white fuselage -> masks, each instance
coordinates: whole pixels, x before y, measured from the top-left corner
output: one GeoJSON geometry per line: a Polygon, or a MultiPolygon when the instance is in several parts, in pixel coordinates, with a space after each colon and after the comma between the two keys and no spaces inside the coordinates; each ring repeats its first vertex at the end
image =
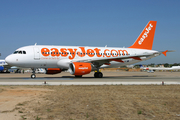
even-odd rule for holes
{"type": "Polygon", "coordinates": [[[30,46],[22,47],[16,50],[13,54],[9,55],[6,59],[6,62],[8,62],[8,64],[17,66],[21,67],[32,68],[55,68],[68,69],[71,62],[77,62],[81,61],[85,62],[92,61],[96,62],[97,61],[102,64],[100,68],[109,67],[118,67],[122,66],[136,63],[145,60],[155,57],[156,56],[152,54],[157,52],[158,51],[150,50],[139,49],[123,48],[102,47],[84,47],[64,46],[52,46],[40,45],[36,45],[34,46],[30,46]],[[139,55],[143,55],[146,57],[140,57],[141,60],[137,59],[133,57],[131,59],[131,56],[137,56],[139,55]],[[118,60],[112,60],[119,57],[124,58],[126,59],[118,60]],[[151,56],[146,56],[144,55],[151,54],[151,56]],[[107,60],[107,65],[106,63],[107,60]]]}

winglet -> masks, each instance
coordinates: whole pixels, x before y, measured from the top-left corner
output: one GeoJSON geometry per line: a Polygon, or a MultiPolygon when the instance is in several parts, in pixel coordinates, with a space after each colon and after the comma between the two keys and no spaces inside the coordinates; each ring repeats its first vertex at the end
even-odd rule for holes
{"type": "Polygon", "coordinates": [[[167,50],[161,53],[164,54],[165,57],[167,55],[165,54],[169,51],[167,50]]]}
{"type": "Polygon", "coordinates": [[[149,22],[139,36],[136,40],[134,44],[128,48],[144,49],[151,50],[152,50],[153,42],[155,33],[156,25],[157,21],[149,21],[149,22]]]}

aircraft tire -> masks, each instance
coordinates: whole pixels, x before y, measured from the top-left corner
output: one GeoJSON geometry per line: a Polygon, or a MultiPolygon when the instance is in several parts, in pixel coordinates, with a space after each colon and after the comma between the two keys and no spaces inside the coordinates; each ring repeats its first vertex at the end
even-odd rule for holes
{"type": "Polygon", "coordinates": [[[36,77],[35,73],[34,75],[33,73],[31,76],[32,79],[35,79],[36,77]]]}
{"type": "Polygon", "coordinates": [[[95,78],[102,78],[103,76],[104,75],[100,72],[95,72],[94,75],[95,78]]]}

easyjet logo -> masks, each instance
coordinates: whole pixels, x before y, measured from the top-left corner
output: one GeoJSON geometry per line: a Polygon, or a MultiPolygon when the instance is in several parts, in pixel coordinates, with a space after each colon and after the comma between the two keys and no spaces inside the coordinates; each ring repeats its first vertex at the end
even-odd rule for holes
{"type": "Polygon", "coordinates": [[[77,69],[83,69],[81,70],[88,69],[88,67],[87,67],[80,67],[77,69]]]}
{"type": "Polygon", "coordinates": [[[144,33],[138,42],[139,45],[141,45],[145,39],[146,38],[147,38],[149,33],[151,30],[153,26],[152,24],[148,24],[150,25],[146,28],[144,33]]]}
{"type": "Polygon", "coordinates": [[[63,48],[59,49],[55,48],[47,49],[49,48],[42,48],[41,50],[41,54],[45,57],[51,56],[54,57],[67,57],[71,60],[75,58],[77,56],[82,57],[86,56],[93,57],[95,56],[100,57],[111,57],[124,56],[130,54],[125,50],[120,50],[110,49],[112,50],[108,49],[102,50],[98,48],[92,49],[85,49],[85,47],[81,47],[77,48],[63,48]]]}

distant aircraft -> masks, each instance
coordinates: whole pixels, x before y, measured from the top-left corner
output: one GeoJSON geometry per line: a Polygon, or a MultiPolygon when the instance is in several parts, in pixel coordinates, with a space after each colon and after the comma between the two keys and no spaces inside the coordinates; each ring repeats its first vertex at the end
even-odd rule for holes
{"type": "Polygon", "coordinates": [[[13,69],[14,70],[19,68],[20,67],[12,66],[9,65],[5,62],[6,61],[1,59],[0,62],[0,73],[9,73],[8,69],[13,69]]]}
{"type": "MultiPolygon", "coordinates": [[[[6,61],[1,59],[0,62],[0,72],[4,72],[4,70],[10,68],[10,66],[5,62],[6,61]]],[[[7,72],[7,71],[6,70],[6,72],[7,72]]]]}
{"type": "Polygon", "coordinates": [[[88,74],[92,71],[97,71],[93,74],[95,78],[101,78],[104,76],[103,75],[100,71],[101,68],[114,68],[118,67],[132,64],[146,60],[147,60],[160,55],[160,54],[164,54],[166,57],[166,53],[171,51],[166,50],[166,51],[161,52],[153,50],[152,51],[153,42],[155,31],[157,21],[149,21],[149,22],[144,29],[133,45],[127,48],[123,48],[107,47],[108,46],[102,47],[88,47],[66,46],[62,46],[42,45],[26,46],[18,49],[12,54],[6,57],[6,61],[9,65],[18,66],[25,68],[32,68],[33,72],[33,73],[30,78],[36,78],[35,72],[36,68],[42,68],[46,69],[46,73],[48,74],[52,74],[59,73],[63,71],[70,71],[70,73],[76,77],[82,77],[82,75],[88,74]]]}
{"type": "Polygon", "coordinates": [[[145,67],[141,66],[140,69],[147,70],[155,71],[156,70],[172,70],[170,71],[176,70],[180,70],[180,66],[173,66],[169,68],[165,67],[145,67]]]}
{"type": "Polygon", "coordinates": [[[133,68],[135,66],[133,65],[126,65],[127,68],[133,68]]]}
{"type": "Polygon", "coordinates": [[[180,70],[180,66],[173,66],[169,69],[172,70],[180,70]]]}

